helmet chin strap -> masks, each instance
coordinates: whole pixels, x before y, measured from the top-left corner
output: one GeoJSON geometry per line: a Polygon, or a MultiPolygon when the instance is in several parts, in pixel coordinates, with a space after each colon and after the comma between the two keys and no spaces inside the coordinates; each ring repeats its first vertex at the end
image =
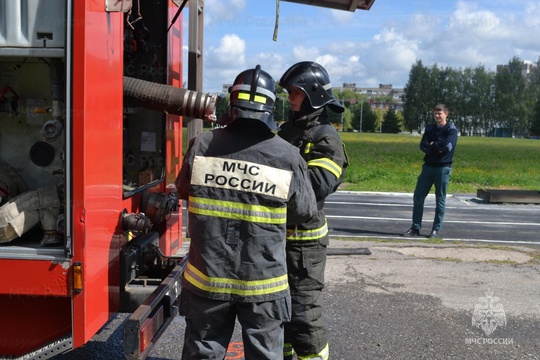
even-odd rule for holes
{"type": "Polygon", "coordinates": [[[312,106],[310,100],[308,96],[306,95],[300,107],[300,108],[299,112],[305,115],[314,112],[315,110],[312,106]]]}

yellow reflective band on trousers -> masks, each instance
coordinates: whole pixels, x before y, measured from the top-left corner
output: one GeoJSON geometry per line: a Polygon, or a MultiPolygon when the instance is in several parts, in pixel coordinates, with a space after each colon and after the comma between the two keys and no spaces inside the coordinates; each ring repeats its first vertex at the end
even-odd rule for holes
{"type": "Polygon", "coordinates": [[[257,296],[271,294],[283,291],[288,288],[288,280],[286,274],[278,277],[261,280],[254,280],[250,281],[226,278],[209,277],[204,274],[188,262],[184,275],[185,279],[194,286],[204,291],[213,293],[230,294],[238,295],[246,297],[251,296],[257,296]]]}
{"type": "Polygon", "coordinates": [[[327,235],[328,231],[327,223],[326,220],[324,224],[321,228],[305,230],[291,229],[287,229],[287,233],[286,238],[287,241],[311,241],[319,239],[327,235]]]}
{"type": "Polygon", "coordinates": [[[289,356],[293,356],[295,353],[294,349],[293,348],[291,343],[284,343],[283,356],[285,357],[289,356]]]}
{"type": "Polygon", "coordinates": [[[329,171],[337,177],[335,178],[340,178],[340,177],[342,173],[342,168],[336,163],[330,159],[326,158],[320,158],[318,159],[314,159],[307,162],[308,167],[310,166],[314,166],[323,168],[329,171]]]}
{"type": "Polygon", "coordinates": [[[196,214],[230,219],[241,220],[251,222],[273,224],[286,224],[286,207],[275,208],[257,205],[253,205],[236,202],[210,199],[189,196],[189,212],[196,214]]]}
{"type": "Polygon", "coordinates": [[[329,346],[328,344],[317,354],[315,354],[304,356],[297,355],[298,359],[299,360],[328,360],[329,358],[329,346]]]}

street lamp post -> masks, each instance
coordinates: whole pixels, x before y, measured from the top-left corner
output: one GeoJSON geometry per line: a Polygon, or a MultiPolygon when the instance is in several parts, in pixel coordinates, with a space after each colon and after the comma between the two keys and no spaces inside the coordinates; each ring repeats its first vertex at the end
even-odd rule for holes
{"type": "Polygon", "coordinates": [[[282,103],[282,121],[285,122],[284,111],[285,96],[284,98],[283,96],[281,97],[282,103]]]}
{"type": "MultiPolygon", "coordinates": [[[[341,115],[341,130],[343,133],[344,128],[343,130],[344,118],[344,112],[342,112],[341,115]]],[[[341,103],[344,108],[344,100],[342,97],[341,102],[341,103]]]]}
{"type": "Polygon", "coordinates": [[[380,106],[378,110],[379,110],[379,115],[380,129],[380,133],[382,133],[382,108],[383,104],[381,100],[380,105],[380,106]]]}
{"type": "Polygon", "coordinates": [[[363,111],[363,101],[361,101],[361,106],[360,121],[359,132],[362,132],[362,127],[363,111]]]}

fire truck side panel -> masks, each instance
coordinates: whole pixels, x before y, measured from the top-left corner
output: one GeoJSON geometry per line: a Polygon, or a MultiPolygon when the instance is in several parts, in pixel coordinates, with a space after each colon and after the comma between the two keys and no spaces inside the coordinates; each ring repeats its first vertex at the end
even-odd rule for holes
{"type": "Polygon", "coordinates": [[[90,1],[74,1],[73,38],[73,79],[72,86],[73,108],[73,166],[72,170],[73,202],[73,261],[82,263],[82,292],[73,296],[73,346],[77,347],[87,342],[108,320],[111,314],[118,309],[119,299],[119,252],[122,236],[119,227],[119,218],[122,207],[122,130],[123,66],[122,61],[123,13],[106,13],[102,2],[90,1]]]}
{"type": "MultiPolygon", "coordinates": [[[[70,262],[56,263],[48,261],[31,261],[9,260],[2,260],[2,268],[9,269],[9,273],[13,276],[6,276],[2,277],[2,292],[9,297],[15,298],[20,295],[37,296],[67,296],[70,291],[71,284],[69,281],[70,262]],[[17,277],[12,275],[17,273],[17,277]]],[[[2,315],[10,311],[2,311],[2,315]]]]}
{"type": "Polygon", "coordinates": [[[46,261],[34,261],[4,260],[1,267],[6,269],[5,274],[17,274],[17,276],[3,276],[2,281],[2,290],[7,293],[0,295],[1,313],[2,323],[10,326],[0,326],[0,343],[1,355],[20,356],[28,352],[69,333],[71,328],[71,311],[70,298],[65,295],[69,292],[70,284],[68,278],[69,264],[56,264],[46,261]]]}
{"type": "Polygon", "coordinates": [[[26,295],[15,295],[11,296],[2,296],[0,301],[3,307],[9,310],[2,313],[2,324],[7,326],[0,326],[0,343],[1,355],[13,356],[18,357],[70,333],[71,325],[71,315],[70,298],[66,297],[61,297],[26,295]]]}
{"type": "MultiPolygon", "coordinates": [[[[5,217],[12,200],[22,195],[26,208],[20,209],[20,225],[12,230],[3,222],[0,237],[0,272],[5,275],[0,283],[0,318],[5,326],[0,327],[0,356],[51,356],[51,352],[64,352],[84,345],[104,326],[114,313],[135,307],[167,278],[178,259],[173,257],[182,244],[182,220],[173,184],[182,162],[182,117],[126,98],[125,77],[143,79],[153,84],[171,84],[179,91],[182,86],[182,17],[178,18],[165,36],[168,27],[179,8],[172,0],[165,2],[143,1],[134,3],[133,15],[142,14],[141,22],[122,11],[106,11],[103,0],[11,0],[0,6],[0,21],[8,25],[0,31],[0,90],[4,96],[0,98],[0,210],[5,217]],[[39,41],[27,41],[16,34],[23,34],[40,25],[39,41]],[[34,6],[28,17],[18,22],[20,12],[34,6]],[[54,224],[45,224],[46,216],[54,216],[54,224]],[[48,123],[53,123],[54,137],[50,137],[48,123]],[[45,242],[52,233],[56,236],[50,244],[45,242]],[[153,286],[145,286],[150,277],[153,286]]],[[[198,105],[192,105],[189,114],[196,113],[198,105]]]]}
{"type": "MultiPolygon", "coordinates": [[[[165,179],[166,187],[165,192],[175,191],[175,187],[174,183],[181,166],[182,158],[182,117],[168,114],[166,117],[166,175],[165,179]]],[[[182,56],[183,52],[182,45],[182,15],[176,21],[169,31],[168,38],[168,65],[167,70],[168,84],[178,88],[182,88],[182,69],[183,61],[182,56]]],[[[166,229],[160,240],[160,247],[165,255],[172,255],[178,250],[182,243],[182,212],[180,207],[179,211],[172,212],[166,223],[166,229]]],[[[171,23],[178,9],[171,0],[169,0],[168,24],[171,23]]]]}

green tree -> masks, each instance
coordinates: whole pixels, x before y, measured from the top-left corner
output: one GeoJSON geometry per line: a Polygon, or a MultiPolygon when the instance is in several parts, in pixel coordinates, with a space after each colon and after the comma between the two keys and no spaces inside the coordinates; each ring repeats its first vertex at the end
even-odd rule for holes
{"type": "MultiPolygon", "coordinates": [[[[230,96],[231,95],[228,93],[221,97],[220,97],[216,103],[215,110],[216,116],[219,117],[222,115],[227,113],[229,104],[230,96]]],[[[208,128],[213,127],[216,125],[207,121],[203,121],[203,128],[208,128]]],[[[184,121],[184,126],[187,126],[187,121],[184,121]]]]}
{"type": "Polygon", "coordinates": [[[375,113],[369,106],[364,105],[363,109],[362,122],[362,132],[375,132],[375,126],[377,118],[376,114],[375,113]]]}
{"type": "Polygon", "coordinates": [[[276,99],[275,106],[274,114],[274,118],[276,122],[282,122],[287,121],[288,117],[288,114],[290,110],[290,103],[288,99],[288,94],[284,92],[283,93],[279,93],[276,99]]]}
{"type": "Polygon", "coordinates": [[[329,117],[330,121],[334,123],[339,124],[343,123],[343,131],[350,131],[358,129],[357,110],[358,105],[364,98],[364,96],[354,91],[350,90],[344,90],[342,91],[334,91],[333,94],[336,99],[344,106],[345,110],[343,114],[332,113],[332,111],[329,111],[329,117]]]}
{"type": "MultiPolygon", "coordinates": [[[[429,78],[428,86],[431,90],[429,96],[425,99],[430,113],[436,103],[443,103],[448,104],[453,103],[449,100],[453,97],[452,92],[455,89],[452,89],[453,85],[450,79],[452,78],[452,70],[449,68],[440,68],[436,63],[428,70],[429,78]]],[[[429,118],[425,124],[429,124],[433,121],[430,115],[429,118]]]]}
{"type": "MultiPolygon", "coordinates": [[[[437,74],[435,86],[435,96],[432,102],[430,110],[438,103],[442,103],[448,106],[448,108],[452,110],[452,118],[458,127],[463,124],[468,122],[468,116],[463,110],[463,99],[462,72],[449,67],[437,69],[437,74]]],[[[426,124],[433,122],[432,116],[430,113],[430,118],[426,124]]]]}
{"type": "Polygon", "coordinates": [[[401,130],[398,117],[396,112],[393,107],[389,109],[388,109],[384,115],[384,120],[382,124],[382,132],[385,133],[399,133],[401,130]]]}
{"type": "Polygon", "coordinates": [[[433,108],[433,83],[431,78],[429,69],[424,66],[420,59],[410,69],[408,82],[404,88],[403,102],[404,106],[403,117],[403,127],[409,131],[421,129],[421,125],[429,121],[432,108],[433,108]]]}
{"type": "Polygon", "coordinates": [[[539,98],[536,103],[533,112],[530,129],[530,135],[540,137],[540,98],[539,98]]]}
{"type": "Polygon", "coordinates": [[[465,69],[462,80],[465,85],[466,91],[461,95],[464,103],[463,113],[469,115],[469,124],[468,129],[462,123],[460,129],[462,134],[466,131],[468,135],[479,135],[484,133],[494,127],[494,83],[495,73],[487,70],[484,66],[478,66],[473,69],[469,68],[465,69]]]}
{"type": "Polygon", "coordinates": [[[540,97],[540,57],[532,70],[528,80],[528,87],[529,91],[528,92],[535,101],[537,101],[540,97]]]}
{"type": "Polygon", "coordinates": [[[342,122],[342,113],[337,113],[333,111],[330,109],[329,108],[327,112],[329,121],[335,125],[336,127],[340,125],[342,122]]]}
{"type": "Polygon", "coordinates": [[[342,115],[343,118],[342,119],[343,122],[342,127],[342,131],[352,131],[352,124],[351,126],[352,115],[350,107],[345,107],[345,109],[342,115]]]}
{"type": "Polygon", "coordinates": [[[363,99],[350,107],[351,113],[351,126],[353,130],[357,130],[363,132],[374,132],[376,116],[371,109],[370,103],[367,100],[363,99]]]}
{"type": "Polygon", "coordinates": [[[478,66],[474,68],[454,69],[449,67],[443,68],[435,64],[428,68],[419,59],[411,68],[408,82],[404,89],[403,101],[404,109],[402,122],[404,129],[411,131],[415,129],[420,130],[422,126],[432,121],[431,109],[437,103],[445,103],[449,108],[451,115],[451,120],[456,123],[462,135],[483,135],[495,127],[506,128],[513,134],[518,136],[525,135],[536,123],[536,116],[533,111],[540,98],[540,58],[529,76],[523,76],[523,61],[515,56],[506,66],[499,68],[497,72],[489,71],[482,66],[478,66]]]}
{"type": "Polygon", "coordinates": [[[528,84],[529,88],[528,94],[530,95],[531,101],[535,103],[531,116],[529,123],[530,135],[532,135],[540,137],[540,57],[537,62],[530,75],[528,84]]]}
{"type": "Polygon", "coordinates": [[[509,129],[512,134],[524,134],[529,126],[528,121],[531,115],[531,109],[534,104],[529,94],[527,94],[527,81],[522,72],[522,66],[523,62],[518,57],[514,57],[509,63],[498,71],[495,76],[495,118],[500,126],[509,129]]]}

